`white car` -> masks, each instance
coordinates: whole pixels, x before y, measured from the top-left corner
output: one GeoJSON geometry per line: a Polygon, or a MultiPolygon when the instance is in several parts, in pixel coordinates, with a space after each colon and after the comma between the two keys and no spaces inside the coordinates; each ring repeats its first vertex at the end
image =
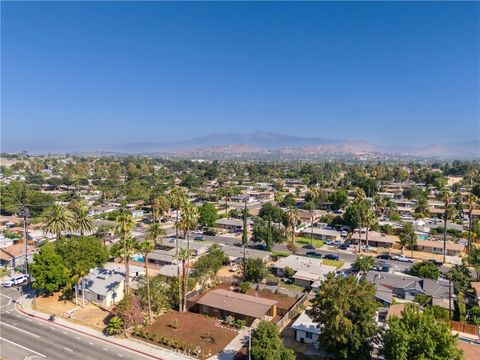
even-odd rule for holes
{"type": "Polygon", "coordinates": [[[399,256],[395,256],[394,259],[401,262],[412,263],[414,262],[414,259],[409,257],[403,256],[405,255],[401,255],[399,256]]]}
{"type": "Polygon", "coordinates": [[[2,285],[5,287],[12,287],[12,286],[21,284],[27,281],[28,280],[28,276],[24,274],[22,275],[15,276],[3,282],[2,285]]]}

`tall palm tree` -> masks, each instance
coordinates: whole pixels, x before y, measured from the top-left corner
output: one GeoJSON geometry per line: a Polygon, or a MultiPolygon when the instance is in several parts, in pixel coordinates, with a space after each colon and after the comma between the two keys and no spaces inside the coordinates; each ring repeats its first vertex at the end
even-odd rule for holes
{"type": "Polygon", "coordinates": [[[366,248],[368,252],[368,244],[369,246],[368,240],[370,227],[372,227],[376,222],[376,215],[372,208],[369,205],[366,209],[365,214],[366,238],[365,237],[366,242],[366,248]]]}
{"type": "MultiPolygon", "coordinates": [[[[146,236],[149,240],[152,240],[154,245],[155,245],[157,241],[162,235],[166,235],[166,231],[158,223],[154,223],[148,228],[146,236]]],[[[162,243],[163,245],[163,240],[162,243]]]]}
{"type": "MultiPolygon", "coordinates": [[[[156,239],[155,237],[151,238],[148,237],[142,242],[138,244],[138,250],[143,254],[145,266],[146,284],[147,293],[148,313],[148,321],[150,324],[151,320],[152,311],[151,308],[151,302],[150,281],[148,263],[148,254],[153,250],[156,239]]],[[[151,226],[158,225],[159,224],[154,224],[151,226]]]]}
{"type": "Polygon", "coordinates": [[[242,237],[243,257],[243,273],[244,279],[246,276],[246,248],[248,244],[248,216],[247,201],[245,200],[244,208],[243,213],[243,230],[242,237]]]}
{"type": "MultiPolygon", "coordinates": [[[[184,206],[182,210],[182,218],[180,222],[179,227],[184,231],[187,244],[187,255],[190,256],[190,248],[189,231],[193,229],[198,225],[199,215],[199,211],[197,206],[190,202],[187,202],[184,206]]],[[[187,277],[184,281],[183,300],[183,311],[186,311],[186,296],[188,280],[189,275],[187,270],[185,277],[187,277]]],[[[187,265],[190,259],[187,259],[187,265]]]]}
{"type": "Polygon", "coordinates": [[[62,205],[55,203],[50,206],[43,217],[43,223],[42,228],[44,232],[56,235],[56,239],[59,239],[63,232],[68,231],[73,229],[74,225],[74,220],[72,212],[62,205]]]}
{"type": "Polygon", "coordinates": [[[176,213],[175,227],[176,231],[176,257],[178,254],[178,237],[179,225],[178,227],[179,221],[179,212],[187,201],[188,199],[188,195],[185,189],[176,185],[169,194],[169,198],[172,208],[175,209],[176,213]]]}
{"type": "Polygon", "coordinates": [[[359,229],[358,248],[358,253],[362,252],[361,251],[361,238],[362,226],[364,225],[366,214],[367,209],[366,204],[366,197],[365,192],[361,189],[357,189],[354,200],[351,205],[355,207],[354,208],[356,217],[356,221],[359,229]]]}
{"type": "Polygon", "coordinates": [[[478,199],[477,198],[474,194],[470,193],[467,197],[469,212],[469,218],[468,239],[468,246],[467,250],[469,255],[471,251],[472,241],[472,224],[473,214],[472,214],[475,209],[476,203],[478,199]]]}
{"type": "Polygon", "coordinates": [[[124,259],[125,265],[126,276],[125,289],[125,294],[128,295],[129,291],[130,280],[129,275],[129,260],[130,246],[132,242],[132,236],[131,238],[132,231],[135,227],[135,223],[132,215],[128,212],[122,211],[120,215],[116,218],[117,224],[116,232],[123,242],[123,250],[118,250],[116,255],[124,259]]]}
{"type": "Polygon", "coordinates": [[[292,244],[294,244],[295,240],[295,235],[296,227],[300,218],[299,212],[298,208],[292,207],[288,210],[287,216],[288,218],[288,222],[292,230],[291,237],[292,244]]]}
{"type": "Polygon", "coordinates": [[[443,261],[445,264],[446,260],[446,242],[447,228],[447,224],[450,214],[450,207],[452,199],[452,195],[450,191],[446,190],[441,193],[440,197],[441,199],[444,203],[444,213],[443,215],[444,219],[443,240],[443,261]]]}
{"type": "Polygon", "coordinates": [[[131,256],[132,256],[138,252],[138,240],[130,235],[132,234],[128,234],[123,237],[124,241],[123,244],[118,244],[118,246],[112,246],[111,251],[112,255],[120,258],[124,261],[125,267],[125,277],[126,275],[125,284],[125,296],[129,295],[130,283],[130,260],[131,256]]]}
{"type": "Polygon", "coordinates": [[[104,246],[106,246],[106,241],[107,237],[111,232],[113,228],[113,226],[105,224],[101,224],[97,229],[95,236],[103,241],[104,246]]]}
{"type": "Polygon", "coordinates": [[[87,207],[78,207],[73,211],[74,219],[74,226],[75,230],[79,232],[82,237],[85,233],[91,233],[94,231],[95,227],[93,220],[89,215],[89,211],[87,207]]]}
{"type": "Polygon", "coordinates": [[[180,294],[179,303],[179,311],[182,312],[186,312],[186,293],[188,285],[188,280],[187,275],[188,273],[187,268],[187,264],[189,260],[190,256],[190,251],[184,248],[183,248],[179,250],[179,254],[177,256],[177,260],[178,258],[181,262],[182,272],[182,276],[181,280],[178,281],[182,281],[182,286],[179,288],[183,289],[180,294]]]}

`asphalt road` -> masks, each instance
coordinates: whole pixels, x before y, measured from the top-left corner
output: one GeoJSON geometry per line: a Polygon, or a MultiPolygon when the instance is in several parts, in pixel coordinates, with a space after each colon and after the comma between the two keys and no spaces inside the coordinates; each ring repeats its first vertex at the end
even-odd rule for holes
{"type": "MultiPolygon", "coordinates": [[[[74,359],[109,360],[113,359],[118,360],[136,359],[141,360],[149,358],[109,343],[67,329],[51,322],[26,316],[16,311],[13,307],[13,302],[2,303],[0,313],[0,358],[11,360],[42,359],[74,359]]],[[[7,297],[14,299],[18,298],[20,294],[16,289],[8,289],[2,288],[2,298],[7,299],[7,297]]]]}

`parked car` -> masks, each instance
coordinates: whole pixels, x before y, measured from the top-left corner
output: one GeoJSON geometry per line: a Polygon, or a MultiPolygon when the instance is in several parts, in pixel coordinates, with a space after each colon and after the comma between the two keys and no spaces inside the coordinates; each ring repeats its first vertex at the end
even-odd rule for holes
{"type": "Polygon", "coordinates": [[[342,231],[341,234],[341,236],[345,238],[346,237],[348,236],[348,232],[346,231],[342,231]]]}
{"type": "Polygon", "coordinates": [[[5,287],[10,287],[21,284],[28,281],[28,276],[24,274],[16,276],[15,276],[3,282],[2,285],[5,287]]]}
{"type": "Polygon", "coordinates": [[[265,251],[267,251],[267,249],[266,245],[262,244],[256,244],[255,246],[254,244],[254,249],[265,251]]]}
{"type": "Polygon", "coordinates": [[[194,239],[194,240],[199,241],[206,241],[206,238],[203,236],[196,236],[194,239]]]}
{"type": "Polygon", "coordinates": [[[307,244],[302,247],[302,248],[306,249],[315,250],[315,247],[314,246],[310,244],[307,244]]]}
{"type": "Polygon", "coordinates": [[[378,271],[385,272],[389,272],[391,267],[389,264],[382,262],[381,262],[376,265],[376,270],[378,271]]]}
{"type": "Polygon", "coordinates": [[[343,244],[339,246],[339,249],[343,250],[347,250],[348,249],[348,245],[344,244],[343,244]]]}
{"type": "Polygon", "coordinates": [[[405,255],[401,255],[399,256],[395,256],[394,259],[395,260],[402,262],[411,263],[415,262],[414,261],[414,259],[409,257],[403,256],[405,255]]]}
{"type": "Polygon", "coordinates": [[[339,240],[335,240],[337,241],[334,241],[334,245],[338,247],[339,246],[343,244],[343,241],[339,240]]]}
{"type": "Polygon", "coordinates": [[[375,257],[378,259],[387,260],[393,260],[394,258],[389,254],[381,254],[375,257]]]}
{"type": "Polygon", "coordinates": [[[203,231],[203,235],[212,236],[216,236],[217,234],[215,230],[211,229],[208,229],[203,231]]]}
{"type": "Polygon", "coordinates": [[[334,244],[332,240],[328,240],[324,243],[329,246],[335,245],[334,244]]]}
{"type": "Polygon", "coordinates": [[[443,262],[438,260],[432,259],[431,259],[427,260],[427,261],[432,263],[439,267],[443,266],[443,262]]]}
{"type": "Polygon", "coordinates": [[[313,257],[320,258],[323,256],[319,253],[314,251],[310,251],[306,253],[306,257],[307,256],[313,257]]]}
{"type": "Polygon", "coordinates": [[[340,257],[336,255],[332,254],[327,254],[323,257],[326,259],[333,260],[337,261],[340,260],[340,257]]]}

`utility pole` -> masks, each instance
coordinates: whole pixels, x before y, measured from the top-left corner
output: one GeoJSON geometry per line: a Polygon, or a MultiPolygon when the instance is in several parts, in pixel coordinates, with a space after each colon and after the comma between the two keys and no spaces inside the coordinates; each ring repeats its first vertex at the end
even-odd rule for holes
{"type": "Polygon", "coordinates": [[[27,220],[29,216],[29,212],[26,206],[26,186],[24,182],[22,192],[22,206],[21,213],[20,213],[23,219],[23,233],[24,245],[25,253],[24,264],[27,277],[27,284],[29,285],[31,280],[28,262],[28,239],[27,224],[27,220]]]}

